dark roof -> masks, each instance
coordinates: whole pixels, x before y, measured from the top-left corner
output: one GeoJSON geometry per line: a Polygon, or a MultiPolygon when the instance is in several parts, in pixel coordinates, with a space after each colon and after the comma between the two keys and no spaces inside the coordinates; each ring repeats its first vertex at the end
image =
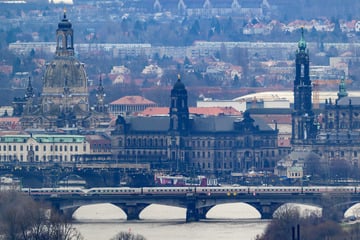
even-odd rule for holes
{"type": "Polygon", "coordinates": [[[156,132],[154,131],[168,131],[169,129],[169,125],[170,121],[168,116],[155,116],[151,117],[131,117],[126,119],[126,122],[130,124],[130,130],[133,131],[156,132]]]}
{"type": "Polygon", "coordinates": [[[234,129],[233,123],[239,117],[232,117],[223,116],[219,117],[207,117],[201,118],[203,117],[194,118],[192,127],[193,131],[198,132],[224,132],[233,131],[234,129]]]}
{"type": "MultiPolygon", "coordinates": [[[[192,128],[191,132],[230,132],[234,131],[234,122],[243,120],[243,118],[238,116],[216,116],[200,117],[194,116],[190,121],[192,128]]],[[[169,116],[154,116],[150,117],[128,117],[126,120],[127,124],[130,124],[130,131],[153,132],[165,132],[169,130],[170,125],[170,120],[169,116]]],[[[264,122],[261,118],[257,117],[253,117],[254,121],[254,126],[258,126],[260,131],[271,131],[272,129],[269,125],[264,122]]]]}
{"type": "Polygon", "coordinates": [[[259,127],[259,130],[263,131],[267,131],[274,130],[260,117],[255,117],[251,116],[251,118],[253,118],[255,122],[254,121],[254,125],[259,127]]]}
{"type": "Polygon", "coordinates": [[[251,114],[284,114],[290,114],[292,113],[292,109],[288,108],[252,108],[245,110],[247,111],[251,114]]]}
{"type": "Polygon", "coordinates": [[[351,100],[351,105],[353,105],[360,106],[360,97],[352,97],[346,96],[348,97],[344,97],[337,101],[338,105],[343,106],[348,106],[351,100]]]}

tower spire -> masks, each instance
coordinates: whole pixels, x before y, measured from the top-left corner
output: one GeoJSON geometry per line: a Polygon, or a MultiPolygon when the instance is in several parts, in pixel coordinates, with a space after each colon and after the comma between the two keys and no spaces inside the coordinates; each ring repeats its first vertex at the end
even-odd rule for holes
{"type": "Polygon", "coordinates": [[[56,31],[57,46],[56,47],[56,56],[74,56],[74,50],[73,35],[73,31],[71,22],[67,19],[66,10],[65,8],[63,14],[63,18],[58,24],[58,28],[56,31]]]}
{"type": "Polygon", "coordinates": [[[104,100],[106,95],[103,85],[101,76],[100,75],[99,83],[96,93],[97,103],[95,107],[96,111],[101,112],[105,112],[106,110],[105,104],[104,100]]]}
{"type": "Polygon", "coordinates": [[[28,84],[26,89],[25,96],[26,99],[31,98],[35,96],[33,87],[32,86],[31,79],[29,76],[28,80],[28,84]]]}
{"type": "Polygon", "coordinates": [[[344,97],[348,96],[348,94],[346,90],[345,78],[344,75],[341,79],[339,86],[339,90],[337,96],[338,94],[338,100],[344,97]]]}
{"type": "Polygon", "coordinates": [[[298,43],[299,52],[300,51],[305,51],[305,50],[307,46],[307,44],[304,37],[304,29],[302,26],[301,31],[301,37],[298,43]]]}
{"type": "Polygon", "coordinates": [[[304,38],[304,30],[305,29],[301,28],[301,37],[298,43],[298,48],[296,52],[295,68],[294,93],[294,104],[292,116],[292,143],[296,145],[297,144],[301,144],[312,139],[316,136],[315,120],[314,113],[312,109],[312,84],[310,78],[310,70],[309,66],[310,64],[308,51],[306,51],[306,42],[304,38]]]}

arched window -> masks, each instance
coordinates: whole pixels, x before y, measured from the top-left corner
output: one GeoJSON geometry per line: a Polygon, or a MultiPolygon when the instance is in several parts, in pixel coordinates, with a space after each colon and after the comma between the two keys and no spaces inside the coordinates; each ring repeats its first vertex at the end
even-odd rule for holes
{"type": "Polygon", "coordinates": [[[58,35],[57,46],[58,48],[62,49],[63,47],[63,35],[58,35]]]}
{"type": "Polygon", "coordinates": [[[72,48],[72,38],[70,34],[68,35],[67,36],[67,40],[66,41],[67,45],[67,49],[71,48],[70,49],[72,48]]]}

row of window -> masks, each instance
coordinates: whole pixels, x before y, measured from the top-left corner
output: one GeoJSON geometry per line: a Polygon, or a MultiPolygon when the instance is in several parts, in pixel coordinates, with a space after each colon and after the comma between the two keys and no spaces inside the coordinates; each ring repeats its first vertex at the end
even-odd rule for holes
{"type": "Polygon", "coordinates": [[[193,168],[202,169],[206,169],[210,170],[214,168],[213,167],[212,165],[214,165],[215,168],[220,169],[228,169],[226,168],[232,169],[233,167],[233,163],[231,162],[230,161],[227,165],[227,162],[223,162],[223,163],[220,162],[213,164],[211,162],[206,162],[208,163],[202,162],[203,163],[197,162],[199,163],[193,163],[192,166],[193,168]]]}
{"type": "MultiPolygon", "coordinates": [[[[276,142],[273,138],[273,140],[264,139],[264,140],[253,140],[249,138],[245,138],[244,141],[235,141],[229,140],[220,141],[200,140],[195,141],[195,140],[185,142],[185,146],[190,147],[231,147],[249,147],[253,146],[258,147],[262,146],[265,147],[276,147],[276,142]]],[[[131,138],[127,138],[126,147],[166,147],[166,139],[161,139],[131,138]]],[[[122,147],[123,143],[121,139],[119,141],[119,146],[122,147]]]]}
{"type": "MultiPolygon", "coordinates": [[[[192,152],[192,157],[195,158],[211,158],[213,157],[211,153],[212,152],[204,152],[206,151],[201,152],[197,151],[198,152],[193,151],[195,152],[192,152]]],[[[260,151],[259,156],[260,157],[275,157],[275,151],[273,150],[269,151],[260,151]]],[[[223,158],[229,157],[233,157],[233,152],[229,152],[223,151],[225,152],[219,152],[213,153],[217,156],[216,157],[220,158],[225,157],[223,158]]],[[[249,152],[248,152],[244,155],[247,157],[252,157],[251,153],[249,152]]]]}
{"type": "MultiPolygon", "coordinates": [[[[345,151],[330,151],[329,154],[330,157],[340,156],[341,157],[345,157],[345,151]]],[[[352,157],[357,157],[358,155],[357,151],[353,151],[352,153],[352,157]]]]}
{"type": "MultiPolygon", "coordinates": [[[[32,150],[37,152],[38,150],[39,152],[40,146],[38,145],[33,146],[31,145],[25,145],[27,146],[21,145],[0,145],[0,151],[18,151],[16,150],[23,151],[24,151],[25,147],[27,152],[28,151],[32,150]]],[[[75,145],[75,146],[69,145],[71,146],[63,145],[50,145],[50,147],[43,145],[42,148],[45,153],[48,150],[52,152],[53,151],[58,151],[62,152],[63,151],[68,152],[66,151],[74,152],[72,151],[76,152],[79,151],[79,147],[75,145]]],[[[83,145],[83,151],[86,152],[86,145],[83,145]]]]}
{"type": "Polygon", "coordinates": [[[38,155],[30,156],[32,155],[25,155],[21,154],[19,155],[0,155],[0,161],[21,161],[19,162],[27,161],[31,162],[35,161],[37,162],[41,161],[45,162],[52,161],[71,161],[80,160],[78,156],[73,155],[69,156],[65,155],[54,155],[42,156],[42,157],[38,155]]]}

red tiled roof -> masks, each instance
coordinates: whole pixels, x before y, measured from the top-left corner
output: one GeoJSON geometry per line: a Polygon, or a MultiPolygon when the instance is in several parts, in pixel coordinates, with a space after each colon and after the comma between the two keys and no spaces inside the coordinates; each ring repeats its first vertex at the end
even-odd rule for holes
{"type": "Polygon", "coordinates": [[[109,103],[112,105],[116,104],[127,105],[131,105],[148,104],[156,104],[156,103],[145,98],[141,96],[126,96],[109,103]]]}

